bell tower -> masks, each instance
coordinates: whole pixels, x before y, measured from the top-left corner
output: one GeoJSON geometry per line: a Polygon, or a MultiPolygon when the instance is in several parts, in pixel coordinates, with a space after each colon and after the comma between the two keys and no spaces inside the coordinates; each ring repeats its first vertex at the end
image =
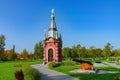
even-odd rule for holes
{"type": "Polygon", "coordinates": [[[58,31],[56,26],[54,13],[54,9],[52,9],[51,12],[52,13],[51,16],[51,20],[50,25],[48,30],[48,34],[47,37],[45,32],[44,35],[44,55],[43,53],[44,59],[43,58],[44,62],[44,63],[51,62],[61,62],[62,60],[62,40],[61,35],[62,34],[58,35],[58,31]]]}

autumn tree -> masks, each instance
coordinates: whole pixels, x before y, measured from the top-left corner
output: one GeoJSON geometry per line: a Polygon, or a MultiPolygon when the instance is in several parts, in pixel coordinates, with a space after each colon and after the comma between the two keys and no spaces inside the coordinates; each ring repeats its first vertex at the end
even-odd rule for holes
{"type": "Polygon", "coordinates": [[[12,48],[10,55],[9,53],[8,58],[8,60],[12,61],[17,59],[17,55],[12,48]]]}

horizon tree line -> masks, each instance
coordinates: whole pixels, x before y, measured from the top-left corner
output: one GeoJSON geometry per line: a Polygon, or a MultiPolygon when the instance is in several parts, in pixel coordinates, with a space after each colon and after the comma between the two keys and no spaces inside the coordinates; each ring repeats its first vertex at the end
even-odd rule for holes
{"type": "Polygon", "coordinates": [[[104,57],[102,58],[116,57],[120,57],[120,49],[113,49],[113,47],[109,42],[107,43],[106,43],[103,49],[94,47],[95,46],[92,46],[88,48],[84,47],[86,46],[82,46],[79,44],[75,45],[70,48],[68,47],[64,47],[62,50],[62,57],[65,58],[100,58],[104,57]]]}
{"type": "MultiPolygon", "coordinates": [[[[92,46],[88,48],[84,47],[86,46],[82,46],[79,44],[75,45],[70,48],[71,47],[66,47],[62,48],[62,57],[65,58],[98,58],[105,57],[103,58],[116,57],[120,57],[120,49],[113,49],[113,47],[109,42],[107,43],[106,43],[103,49],[94,47],[95,46],[92,46]]],[[[27,49],[24,49],[21,53],[21,55],[20,55],[12,49],[11,48],[11,52],[8,52],[11,54],[6,54],[5,49],[4,51],[5,47],[4,49],[5,43],[5,39],[6,39],[4,35],[0,35],[0,60],[15,60],[19,57],[21,57],[25,59],[42,59],[43,57],[43,50],[44,50],[43,46],[43,42],[41,41],[39,41],[39,42],[35,44],[34,48],[34,52],[28,52],[27,49]]]]}

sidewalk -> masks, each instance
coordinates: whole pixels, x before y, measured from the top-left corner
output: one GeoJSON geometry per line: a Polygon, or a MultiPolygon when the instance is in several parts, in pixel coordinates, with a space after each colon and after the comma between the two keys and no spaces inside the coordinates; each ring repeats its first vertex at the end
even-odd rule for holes
{"type": "Polygon", "coordinates": [[[104,62],[107,64],[114,67],[119,68],[120,68],[120,65],[114,64],[116,63],[112,63],[104,62]]]}
{"type": "Polygon", "coordinates": [[[41,74],[41,80],[79,80],[79,79],[72,77],[63,73],[52,70],[48,69],[49,68],[45,65],[39,64],[34,64],[36,65],[32,65],[32,67],[38,70],[41,74]]]}

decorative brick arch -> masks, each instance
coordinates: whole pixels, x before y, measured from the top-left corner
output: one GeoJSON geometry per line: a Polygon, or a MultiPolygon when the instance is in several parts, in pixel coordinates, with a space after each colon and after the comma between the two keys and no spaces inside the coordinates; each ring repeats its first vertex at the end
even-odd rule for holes
{"type": "Polygon", "coordinates": [[[55,57],[55,52],[54,48],[50,47],[47,49],[47,62],[51,62],[54,61],[55,57]],[[52,53],[53,57],[52,55],[53,60],[51,61],[49,61],[49,50],[50,50],[54,51],[52,53]]]}

